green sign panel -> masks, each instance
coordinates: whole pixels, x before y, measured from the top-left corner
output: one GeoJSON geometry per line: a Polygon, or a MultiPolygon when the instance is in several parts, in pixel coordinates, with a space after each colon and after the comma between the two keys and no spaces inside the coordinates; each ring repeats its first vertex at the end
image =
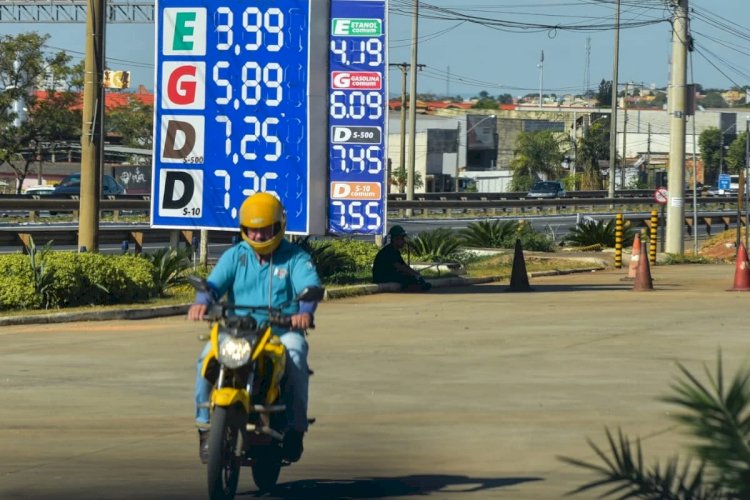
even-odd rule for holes
{"type": "Polygon", "coordinates": [[[382,21],[379,19],[356,19],[334,18],[332,21],[332,36],[361,36],[365,37],[378,36],[382,35],[382,21]]]}

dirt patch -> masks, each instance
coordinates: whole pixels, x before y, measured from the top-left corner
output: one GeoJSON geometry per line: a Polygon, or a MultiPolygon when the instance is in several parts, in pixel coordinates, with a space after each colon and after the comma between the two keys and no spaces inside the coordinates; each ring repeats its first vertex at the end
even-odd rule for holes
{"type": "MultiPolygon", "coordinates": [[[[726,262],[735,262],[737,251],[736,245],[736,230],[732,229],[713,236],[702,245],[698,252],[701,255],[711,260],[726,262]]],[[[743,229],[740,240],[744,242],[745,232],[743,229]]]]}

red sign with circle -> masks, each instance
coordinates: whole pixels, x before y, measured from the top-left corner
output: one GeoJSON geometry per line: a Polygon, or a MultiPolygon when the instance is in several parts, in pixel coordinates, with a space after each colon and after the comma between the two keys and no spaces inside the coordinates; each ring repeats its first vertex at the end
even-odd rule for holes
{"type": "Polygon", "coordinates": [[[658,187],[654,193],[654,200],[658,203],[662,205],[666,204],[668,200],[668,190],[664,187],[658,187]]]}

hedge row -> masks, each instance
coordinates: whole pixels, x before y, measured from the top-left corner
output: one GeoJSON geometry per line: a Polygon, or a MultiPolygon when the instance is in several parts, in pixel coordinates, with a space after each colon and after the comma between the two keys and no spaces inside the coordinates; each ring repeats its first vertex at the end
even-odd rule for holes
{"type": "Polygon", "coordinates": [[[156,294],[153,264],[146,258],[134,255],[104,255],[95,253],[49,252],[43,257],[37,252],[35,270],[29,255],[21,254],[10,254],[0,255],[0,310],[28,308],[49,308],[136,302],[145,300],[156,294]]]}

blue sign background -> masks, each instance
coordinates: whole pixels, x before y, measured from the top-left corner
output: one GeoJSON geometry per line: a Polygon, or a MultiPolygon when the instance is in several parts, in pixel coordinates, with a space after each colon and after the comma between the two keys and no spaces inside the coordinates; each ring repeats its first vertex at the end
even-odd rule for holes
{"type": "Polygon", "coordinates": [[[387,155],[386,148],[387,126],[387,81],[386,0],[331,0],[330,82],[329,123],[331,131],[329,155],[329,178],[331,187],[329,193],[328,231],[335,234],[384,234],[387,192],[387,155]],[[380,24],[379,35],[362,33],[355,35],[338,34],[335,29],[337,20],[366,20],[380,24]],[[343,88],[353,79],[374,79],[376,73],[380,75],[380,89],[372,89],[365,83],[360,87],[343,88]],[[360,132],[367,129],[364,139],[340,139],[339,131],[360,132]],[[379,134],[379,138],[376,142],[371,139],[379,134]]]}
{"type": "Polygon", "coordinates": [[[723,174],[723,173],[719,175],[718,182],[718,188],[724,190],[729,190],[731,186],[731,179],[729,174],[723,174]]]}
{"type": "Polygon", "coordinates": [[[318,121],[325,121],[324,84],[318,84],[320,89],[317,108],[310,86],[323,77],[326,51],[309,48],[325,39],[328,17],[325,1],[312,5],[313,0],[276,0],[272,2],[243,1],[221,2],[181,0],[165,0],[158,3],[155,122],[152,225],[158,227],[198,227],[208,229],[233,229],[238,227],[238,209],[242,202],[255,191],[271,191],[279,196],[287,211],[287,228],[290,233],[323,233],[325,227],[325,183],[318,178],[325,175],[325,150],[309,146],[312,141],[325,142],[325,132],[314,133],[318,121]],[[188,151],[190,128],[195,130],[195,147],[188,151]],[[184,77],[184,67],[192,66],[198,70],[184,77]],[[192,16],[186,24],[180,15],[192,16]],[[204,54],[200,53],[201,39],[205,45],[204,54]],[[200,107],[201,91],[205,100],[200,107]],[[190,103],[191,93],[198,96],[190,103]]]}

